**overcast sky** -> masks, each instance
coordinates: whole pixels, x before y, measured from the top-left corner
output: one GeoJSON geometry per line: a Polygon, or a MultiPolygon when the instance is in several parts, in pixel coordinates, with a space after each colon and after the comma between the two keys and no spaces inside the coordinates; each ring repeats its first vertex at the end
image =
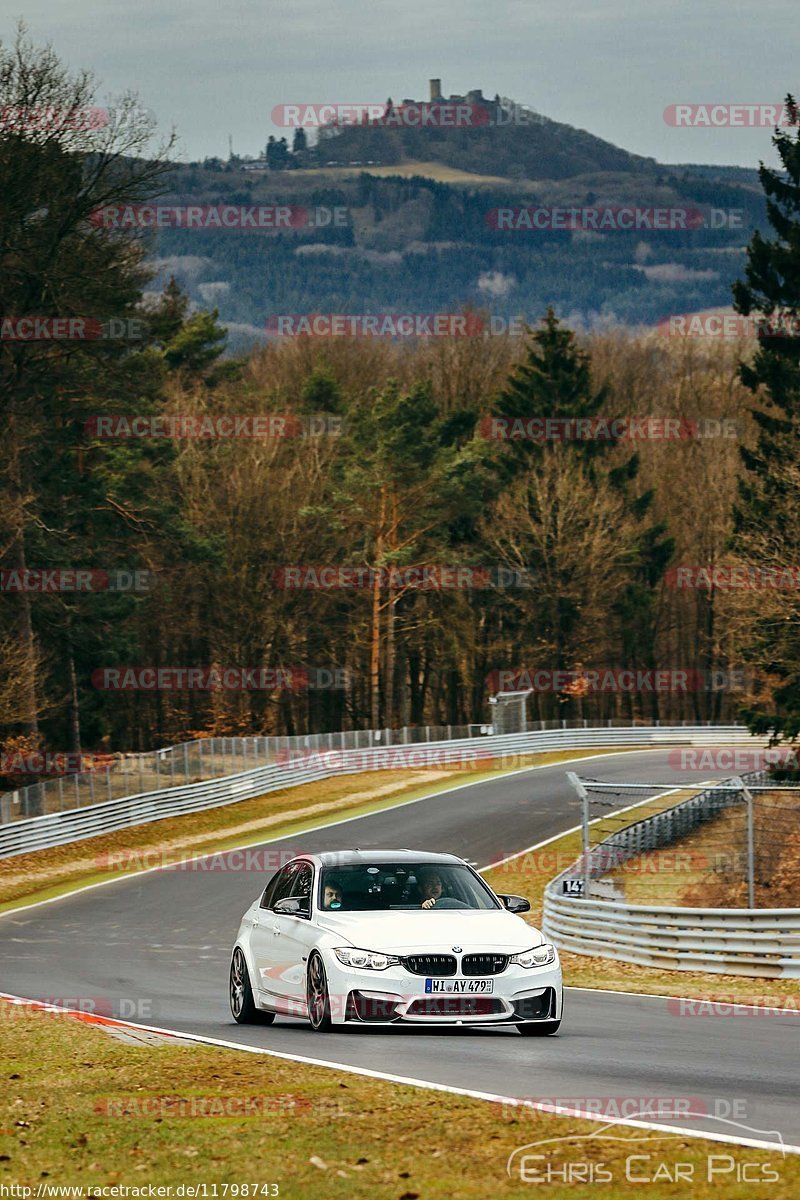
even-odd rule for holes
{"type": "Polygon", "coordinates": [[[427,98],[428,77],[441,77],[445,94],[476,87],[513,98],[554,119],[583,128],[629,150],[670,163],[699,162],[756,166],[760,156],[772,160],[769,128],[678,129],[665,123],[663,109],[674,103],[775,103],[798,84],[798,0],[453,0],[123,0],[24,0],[0,0],[0,30],[4,41],[11,37],[17,17],[23,15],[36,42],[50,41],[68,66],[92,68],[100,81],[100,98],[133,88],[165,129],[175,124],[181,139],[181,158],[226,157],[229,132],[238,154],[258,154],[270,133],[281,135],[269,118],[274,105],[299,102],[375,103],[389,96],[427,98]]]}

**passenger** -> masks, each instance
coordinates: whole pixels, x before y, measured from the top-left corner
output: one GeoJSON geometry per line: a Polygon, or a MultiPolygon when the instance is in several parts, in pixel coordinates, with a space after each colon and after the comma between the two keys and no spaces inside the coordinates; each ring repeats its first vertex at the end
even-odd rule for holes
{"type": "Polygon", "coordinates": [[[422,899],[421,907],[426,910],[435,906],[437,900],[441,898],[443,893],[443,883],[440,874],[434,869],[420,872],[419,888],[422,899]]]}

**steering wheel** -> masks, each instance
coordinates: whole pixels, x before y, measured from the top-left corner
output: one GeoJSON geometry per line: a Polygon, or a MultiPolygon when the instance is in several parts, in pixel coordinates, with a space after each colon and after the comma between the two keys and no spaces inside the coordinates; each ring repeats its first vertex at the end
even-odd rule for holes
{"type": "Polygon", "coordinates": [[[469,905],[458,899],[450,897],[440,897],[432,908],[439,909],[468,909],[469,905]]]}

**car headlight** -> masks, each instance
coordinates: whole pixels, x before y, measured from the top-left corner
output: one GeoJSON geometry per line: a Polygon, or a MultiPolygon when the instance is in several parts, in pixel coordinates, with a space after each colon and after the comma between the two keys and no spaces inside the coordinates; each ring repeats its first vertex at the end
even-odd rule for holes
{"type": "Polygon", "coordinates": [[[358,948],[342,947],[334,949],[334,953],[340,962],[346,966],[376,970],[383,970],[390,966],[399,964],[400,959],[396,956],[386,954],[358,948]]]}
{"type": "Polygon", "coordinates": [[[551,964],[556,961],[556,950],[552,944],[545,943],[511,956],[509,962],[527,968],[539,967],[551,964]]]}

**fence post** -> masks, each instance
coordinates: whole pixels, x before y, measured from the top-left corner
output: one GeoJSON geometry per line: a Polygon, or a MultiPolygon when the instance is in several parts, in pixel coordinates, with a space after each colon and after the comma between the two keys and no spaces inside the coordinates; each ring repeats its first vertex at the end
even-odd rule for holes
{"type": "Polygon", "coordinates": [[[585,900],[589,900],[590,867],[589,862],[590,847],[589,840],[589,794],[579,778],[574,772],[567,772],[567,779],[580,797],[582,804],[582,829],[584,896],[585,900]]]}
{"type": "Polygon", "coordinates": [[[737,776],[731,781],[741,790],[747,805],[747,872],[748,894],[748,908],[755,909],[755,859],[754,836],[754,807],[753,796],[741,777],[737,776]]]}
{"type": "Polygon", "coordinates": [[[189,781],[189,770],[188,747],[188,743],[183,743],[184,761],[184,768],[185,784],[188,785],[189,781]]]}

